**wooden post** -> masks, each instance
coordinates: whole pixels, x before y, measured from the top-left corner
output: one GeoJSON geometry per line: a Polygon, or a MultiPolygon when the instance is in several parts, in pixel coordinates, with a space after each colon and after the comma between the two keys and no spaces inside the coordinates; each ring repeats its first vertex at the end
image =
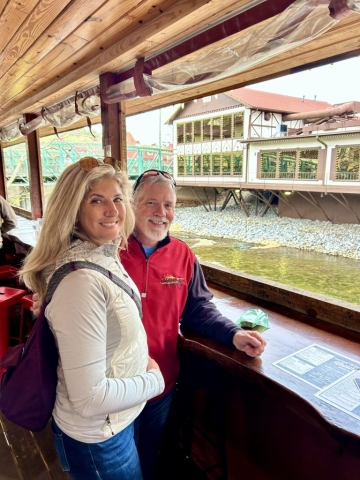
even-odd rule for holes
{"type": "MultiPolygon", "coordinates": [[[[108,105],[101,100],[101,118],[103,130],[103,145],[105,156],[110,156],[120,160],[122,170],[127,171],[126,138],[125,109],[124,104],[117,103],[108,105]]],[[[100,95],[102,99],[107,88],[117,82],[117,74],[110,72],[100,75],[100,95]]]]}
{"type": "MultiPolygon", "coordinates": [[[[32,211],[32,219],[42,218],[44,207],[44,197],[43,182],[39,136],[38,130],[35,131],[26,136],[27,156],[29,176],[30,196],[32,211]]],[[[35,117],[31,114],[25,114],[25,123],[30,121],[35,117]]]]}
{"type": "Polygon", "coordinates": [[[3,198],[7,199],[7,185],[5,169],[5,160],[4,155],[2,142],[0,142],[0,194],[3,198]]]}

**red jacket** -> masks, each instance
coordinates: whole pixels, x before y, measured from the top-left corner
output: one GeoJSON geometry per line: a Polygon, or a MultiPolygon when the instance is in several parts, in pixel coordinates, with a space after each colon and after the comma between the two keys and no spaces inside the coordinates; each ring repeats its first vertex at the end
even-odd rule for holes
{"type": "Polygon", "coordinates": [[[182,327],[231,345],[233,336],[239,329],[233,322],[222,315],[211,301],[212,295],[206,285],[201,268],[192,251],[184,242],[169,236],[159,243],[157,250],[147,259],[144,250],[135,237],[130,236],[128,250],[120,252],[121,261],[138,288],[142,298],[143,322],[148,338],[149,355],[156,360],[159,365],[165,380],[165,389],[163,395],[171,389],[175,382],[179,369],[179,363],[177,353],[177,344],[180,319],[182,327]]]}

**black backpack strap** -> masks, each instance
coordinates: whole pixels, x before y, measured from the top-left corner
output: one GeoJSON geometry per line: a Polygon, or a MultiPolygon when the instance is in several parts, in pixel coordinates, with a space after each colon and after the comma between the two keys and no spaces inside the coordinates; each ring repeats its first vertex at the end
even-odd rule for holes
{"type": "Polygon", "coordinates": [[[71,272],[81,269],[88,269],[96,271],[102,274],[109,279],[128,294],[134,301],[138,309],[140,317],[142,318],[142,312],[141,301],[139,297],[133,289],[121,279],[110,271],[99,265],[91,262],[81,261],[74,261],[63,265],[55,271],[49,283],[45,299],[47,304],[49,303],[59,283],[71,272]]]}

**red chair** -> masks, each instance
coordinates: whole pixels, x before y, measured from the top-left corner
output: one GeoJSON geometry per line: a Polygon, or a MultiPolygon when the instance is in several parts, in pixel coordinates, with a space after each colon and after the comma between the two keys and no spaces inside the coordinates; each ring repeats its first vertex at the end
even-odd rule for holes
{"type": "Polygon", "coordinates": [[[8,265],[3,265],[1,266],[0,267],[0,280],[7,280],[9,284],[9,287],[13,287],[14,288],[18,287],[18,282],[17,278],[18,268],[8,265]]]}
{"type": "Polygon", "coordinates": [[[28,293],[24,290],[7,287],[0,287],[0,358],[3,356],[9,346],[9,308],[17,304],[21,303],[23,297],[28,293]]]}
{"type": "Polygon", "coordinates": [[[15,267],[20,268],[22,262],[26,256],[24,253],[16,253],[10,254],[12,253],[6,253],[5,256],[6,265],[11,265],[15,267]]]}

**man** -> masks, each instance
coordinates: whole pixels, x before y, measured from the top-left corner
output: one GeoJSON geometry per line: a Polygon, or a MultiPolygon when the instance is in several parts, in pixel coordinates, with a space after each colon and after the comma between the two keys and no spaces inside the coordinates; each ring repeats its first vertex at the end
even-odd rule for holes
{"type": "Polygon", "coordinates": [[[170,237],[168,232],[174,217],[176,197],[175,192],[175,182],[169,173],[151,169],[140,176],[134,185],[133,205],[136,219],[135,230],[129,241],[128,250],[122,250],[120,255],[123,265],[136,284],[142,297],[143,321],[148,338],[149,355],[157,361],[165,379],[165,391],[159,398],[149,402],[136,421],[136,432],[140,459],[145,480],[152,479],[164,425],[169,411],[172,393],[179,368],[179,363],[176,350],[178,337],[179,321],[182,327],[232,346],[251,356],[260,356],[264,350],[266,342],[258,332],[243,331],[230,320],[223,316],[211,301],[212,295],[207,286],[199,262],[188,246],[180,240],[170,237]]]}
{"type": "MultiPolygon", "coordinates": [[[[17,226],[17,219],[16,215],[14,211],[8,202],[0,195],[0,219],[1,233],[5,233],[9,231],[17,226]]],[[[3,250],[3,242],[1,234],[0,237],[0,265],[6,264],[5,253],[3,250]]]]}

